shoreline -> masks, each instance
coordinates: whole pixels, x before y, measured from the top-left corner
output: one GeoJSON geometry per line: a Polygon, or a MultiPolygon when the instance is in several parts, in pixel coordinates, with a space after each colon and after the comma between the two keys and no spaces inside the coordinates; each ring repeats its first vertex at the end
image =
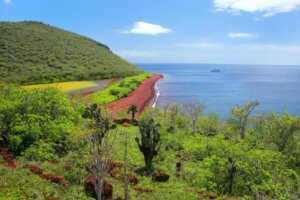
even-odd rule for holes
{"type": "Polygon", "coordinates": [[[107,107],[110,112],[114,113],[120,111],[127,111],[128,107],[133,104],[137,106],[138,111],[137,115],[140,115],[143,110],[149,103],[153,98],[157,96],[155,88],[154,88],[158,80],[162,79],[164,76],[160,74],[153,74],[151,78],[146,79],[137,87],[135,91],[131,92],[128,96],[109,103],[107,107]]]}

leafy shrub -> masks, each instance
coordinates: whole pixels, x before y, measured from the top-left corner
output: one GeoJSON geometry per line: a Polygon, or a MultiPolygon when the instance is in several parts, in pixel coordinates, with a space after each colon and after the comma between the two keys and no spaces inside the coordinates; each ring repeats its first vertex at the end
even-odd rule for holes
{"type": "Polygon", "coordinates": [[[116,89],[111,89],[110,92],[111,95],[118,97],[120,93],[120,91],[116,89]]]}
{"type": "Polygon", "coordinates": [[[64,94],[53,88],[29,90],[30,91],[24,90],[8,85],[0,84],[0,145],[9,149],[9,151],[13,152],[18,155],[32,145],[34,145],[41,141],[53,142],[64,141],[69,133],[75,130],[75,126],[81,119],[79,112],[79,106],[73,107],[72,103],[64,94]]]}

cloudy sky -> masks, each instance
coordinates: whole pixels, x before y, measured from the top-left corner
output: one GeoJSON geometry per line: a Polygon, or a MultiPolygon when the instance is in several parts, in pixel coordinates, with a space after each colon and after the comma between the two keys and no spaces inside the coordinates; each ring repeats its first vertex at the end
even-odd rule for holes
{"type": "Polygon", "coordinates": [[[273,64],[300,65],[300,0],[154,0],[148,1],[142,0],[27,0],[0,0],[0,21],[12,21],[33,20],[40,21],[90,37],[109,46],[113,51],[129,61],[139,63],[196,63],[239,64],[273,64]]]}

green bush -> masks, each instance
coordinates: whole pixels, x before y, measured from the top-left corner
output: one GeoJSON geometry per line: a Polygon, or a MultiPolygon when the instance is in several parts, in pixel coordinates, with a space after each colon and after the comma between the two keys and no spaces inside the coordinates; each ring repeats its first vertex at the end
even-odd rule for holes
{"type": "Polygon", "coordinates": [[[78,104],[73,106],[71,101],[61,92],[54,88],[29,90],[24,90],[8,85],[0,84],[0,146],[8,148],[12,152],[16,154],[23,152],[32,145],[35,145],[41,141],[57,143],[64,141],[69,133],[75,130],[76,124],[80,122],[81,118],[78,104]]]}
{"type": "Polygon", "coordinates": [[[114,96],[119,97],[120,91],[116,89],[111,89],[110,92],[110,94],[114,96]]]}

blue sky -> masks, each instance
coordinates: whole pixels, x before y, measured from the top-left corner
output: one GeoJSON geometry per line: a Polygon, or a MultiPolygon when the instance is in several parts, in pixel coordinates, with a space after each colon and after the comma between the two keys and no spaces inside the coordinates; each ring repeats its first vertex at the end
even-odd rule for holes
{"type": "Polygon", "coordinates": [[[164,63],[168,62],[177,63],[205,63],[228,64],[273,64],[300,65],[300,0],[163,0],[77,0],[0,0],[0,21],[13,21],[34,20],[39,21],[90,37],[109,46],[113,51],[131,62],[146,63],[164,63]]]}

